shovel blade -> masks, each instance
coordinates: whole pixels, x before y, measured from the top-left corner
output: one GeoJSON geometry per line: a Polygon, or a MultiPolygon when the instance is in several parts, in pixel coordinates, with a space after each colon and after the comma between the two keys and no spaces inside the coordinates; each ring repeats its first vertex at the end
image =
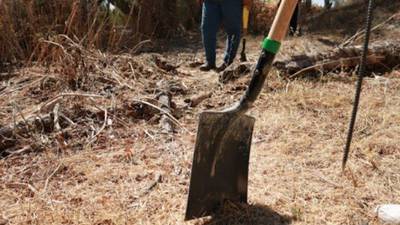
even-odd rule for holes
{"type": "Polygon", "coordinates": [[[224,201],[247,203],[247,198],[248,172],[249,159],[252,136],[255,119],[246,115],[234,116],[232,114],[219,112],[203,112],[200,116],[200,120],[198,130],[193,161],[188,200],[185,219],[188,220],[215,214],[224,201]]]}

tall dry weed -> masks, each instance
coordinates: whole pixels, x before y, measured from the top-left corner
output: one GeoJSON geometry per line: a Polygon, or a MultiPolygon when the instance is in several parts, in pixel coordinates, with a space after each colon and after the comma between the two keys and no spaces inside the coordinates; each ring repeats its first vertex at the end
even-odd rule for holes
{"type": "Polygon", "coordinates": [[[129,10],[116,8],[111,10],[104,4],[97,0],[54,0],[50,1],[40,0],[4,0],[0,6],[0,60],[3,64],[27,59],[36,60],[44,55],[53,55],[43,49],[54,49],[44,45],[43,40],[50,40],[55,36],[62,34],[67,36],[84,47],[113,51],[131,48],[144,40],[155,38],[162,38],[170,36],[176,31],[180,23],[175,9],[180,6],[175,0],[134,0],[129,3],[129,10]]]}

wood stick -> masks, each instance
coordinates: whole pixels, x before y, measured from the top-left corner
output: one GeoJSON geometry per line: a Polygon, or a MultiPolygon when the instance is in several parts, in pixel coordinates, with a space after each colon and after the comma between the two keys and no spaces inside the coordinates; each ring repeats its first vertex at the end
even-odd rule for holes
{"type": "Polygon", "coordinates": [[[47,190],[47,189],[50,179],[56,174],[63,164],[61,162],[56,168],[46,179],[43,191],[44,194],[47,190]]]}
{"type": "Polygon", "coordinates": [[[212,92],[206,92],[208,93],[204,93],[193,97],[189,99],[186,99],[185,102],[191,107],[195,107],[205,100],[206,99],[210,98],[212,96],[212,92]]]}
{"type": "MultiPolygon", "coordinates": [[[[305,72],[319,68],[326,69],[323,67],[328,66],[328,69],[336,67],[346,62],[349,63],[357,61],[357,64],[361,57],[351,57],[349,58],[345,58],[337,60],[329,61],[324,63],[320,63],[309,67],[307,67],[291,75],[289,78],[293,78],[304,73],[305,72]]],[[[372,55],[367,57],[367,61],[372,62],[381,62],[379,61],[384,59],[384,57],[382,56],[376,56],[372,55]]]]}
{"type": "MultiPolygon", "coordinates": [[[[160,104],[161,102],[161,108],[163,109],[170,114],[171,114],[170,106],[171,100],[171,96],[168,94],[163,92],[158,96],[158,100],[160,104]]],[[[161,126],[165,132],[166,133],[171,133],[174,131],[172,122],[168,117],[167,115],[163,113],[162,117],[161,115],[160,124],[161,126]]]]}
{"type": "MultiPolygon", "coordinates": [[[[290,75],[293,74],[292,77],[295,77],[307,71],[316,70],[316,69],[327,70],[340,66],[344,66],[347,68],[355,68],[359,63],[362,47],[360,44],[355,46],[350,46],[343,48],[335,48],[322,52],[307,54],[301,53],[279,59],[274,62],[274,66],[279,70],[290,75]]],[[[396,38],[391,40],[384,40],[376,41],[371,44],[369,49],[368,64],[373,65],[375,69],[387,70],[399,65],[400,57],[400,42],[396,38]]]]}
{"type": "Polygon", "coordinates": [[[158,110],[166,115],[177,125],[186,131],[186,132],[191,133],[188,129],[183,126],[175,117],[168,112],[161,108],[155,105],[145,101],[138,99],[133,99],[134,102],[136,102],[140,103],[145,104],[154,108],[158,110]]]}

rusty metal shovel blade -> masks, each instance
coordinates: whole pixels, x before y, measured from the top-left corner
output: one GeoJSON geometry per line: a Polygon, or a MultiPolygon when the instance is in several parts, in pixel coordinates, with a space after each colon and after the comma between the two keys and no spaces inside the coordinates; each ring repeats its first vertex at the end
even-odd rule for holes
{"type": "Polygon", "coordinates": [[[244,115],[236,115],[226,112],[204,112],[200,114],[200,119],[193,161],[186,215],[185,218],[187,220],[215,214],[221,204],[226,200],[236,202],[247,203],[247,194],[248,174],[249,158],[252,136],[255,119],[252,117],[244,115]]]}

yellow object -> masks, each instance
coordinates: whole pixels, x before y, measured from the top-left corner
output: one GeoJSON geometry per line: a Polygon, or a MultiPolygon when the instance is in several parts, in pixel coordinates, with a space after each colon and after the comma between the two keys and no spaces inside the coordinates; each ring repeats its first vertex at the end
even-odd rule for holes
{"type": "Polygon", "coordinates": [[[247,30],[248,29],[249,17],[249,8],[246,6],[244,6],[243,9],[243,29],[247,30]]]}

